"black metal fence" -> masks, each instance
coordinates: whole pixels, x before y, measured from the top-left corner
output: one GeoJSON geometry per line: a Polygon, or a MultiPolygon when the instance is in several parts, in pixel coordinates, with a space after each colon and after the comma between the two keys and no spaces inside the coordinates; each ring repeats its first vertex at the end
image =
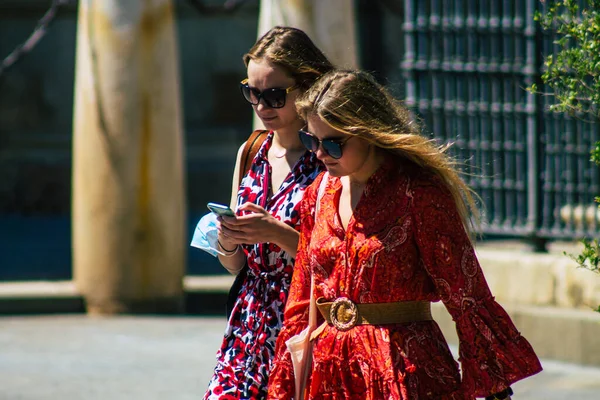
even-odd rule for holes
{"type": "Polygon", "coordinates": [[[406,0],[404,22],[405,53],[401,66],[405,80],[407,106],[415,109],[435,136],[443,141],[454,141],[453,154],[466,163],[467,180],[484,200],[483,229],[486,235],[503,235],[529,238],[541,248],[548,239],[569,239],[598,236],[600,213],[594,203],[594,197],[600,195],[600,169],[589,160],[593,144],[600,139],[599,125],[547,111],[552,98],[529,93],[524,89],[535,82],[543,89],[540,81],[543,65],[543,56],[551,53],[553,41],[534,20],[534,11],[544,5],[538,0],[406,0]]]}

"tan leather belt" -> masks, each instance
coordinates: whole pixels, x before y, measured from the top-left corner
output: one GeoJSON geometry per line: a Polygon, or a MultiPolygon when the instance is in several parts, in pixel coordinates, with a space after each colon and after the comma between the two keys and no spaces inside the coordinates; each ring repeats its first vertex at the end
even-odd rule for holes
{"type": "Polygon", "coordinates": [[[341,297],[331,302],[327,302],[323,297],[316,300],[317,307],[327,323],[332,325],[342,331],[347,330],[357,325],[376,325],[406,323],[432,320],[431,311],[431,303],[426,301],[407,301],[383,303],[371,303],[357,304],[345,297],[341,297]]]}

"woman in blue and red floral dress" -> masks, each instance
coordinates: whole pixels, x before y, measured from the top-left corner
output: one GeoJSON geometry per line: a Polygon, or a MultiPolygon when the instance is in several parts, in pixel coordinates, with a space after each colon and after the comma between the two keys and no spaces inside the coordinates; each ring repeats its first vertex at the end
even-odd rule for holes
{"type": "Polygon", "coordinates": [[[241,82],[241,91],[269,132],[266,139],[252,162],[250,169],[238,186],[240,163],[244,145],[240,147],[233,176],[231,207],[236,210],[237,217],[220,217],[218,244],[220,252],[219,259],[224,268],[234,274],[238,273],[247,261],[248,272],[229,318],[222,344],[217,354],[217,364],[204,399],[261,399],[265,397],[277,336],[281,327],[283,311],[287,298],[299,236],[299,204],[305,190],[324,168],[314,155],[304,149],[297,132],[305,123],[297,114],[294,104],[296,97],[305,91],[323,74],[333,69],[332,65],[305,33],[295,28],[275,27],[261,37],[244,58],[249,77],[241,82]]]}

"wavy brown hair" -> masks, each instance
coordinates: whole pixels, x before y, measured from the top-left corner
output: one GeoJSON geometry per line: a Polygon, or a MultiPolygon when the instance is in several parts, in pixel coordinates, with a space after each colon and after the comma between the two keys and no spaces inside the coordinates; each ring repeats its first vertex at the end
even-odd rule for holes
{"type": "Polygon", "coordinates": [[[329,126],[348,135],[358,136],[378,147],[404,158],[440,177],[451,193],[453,197],[464,225],[468,232],[474,232],[479,220],[479,214],[476,204],[477,195],[462,179],[457,168],[457,162],[447,155],[446,151],[451,145],[440,146],[434,141],[423,136],[419,124],[404,105],[396,99],[368,73],[362,71],[338,70],[326,74],[295,102],[299,114],[305,121],[309,115],[317,115],[329,126]]]}
{"type": "Polygon", "coordinates": [[[311,87],[320,76],[332,70],[334,66],[312,41],[305,32],[297,28],[276,26],[263,35],[243,58],[246,68],[251,60],[258,61],[266,60],[283,69],[299,85],[302,93],[311,87]]]}

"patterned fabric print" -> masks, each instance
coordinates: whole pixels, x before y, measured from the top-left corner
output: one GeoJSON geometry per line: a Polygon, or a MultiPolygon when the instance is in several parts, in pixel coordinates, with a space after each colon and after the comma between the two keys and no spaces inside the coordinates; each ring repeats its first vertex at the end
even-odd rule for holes
{"type": "Polygon", "coordinates": [[[337,208],[342,187],[339,178],[330,177],[315,224],[313,218],[319,177],[306,193],[301,205],[302,216],[300,244],[285,313],[285,324],[277,340],[277,349],[269,385],[269,399],[290,399],[294,392],[293,369],[284,342],[307,326],[311,270],[315,278],[315,298],[324,297],[328,302],[344,295],[356,303],[408,301],[443,301],[456,323],[459,337],[462,375],[437,324],[432,321],[374,326],[362,325],[343,332],[329,325],[314,342],[313,369],[308,383],[310,399],[410,400],[421,399],[463,400],[486,396],[502,390],[514,382],[541,370],[541,366],[529,343],[521,336],[505,312],[492,297],[450,194],[439,179],[409,165],[402,165],[390,157],[371,178],[345,230],[342,226],[337,208]]]}
{"type": "MultiPolygon", "coordinates": [[[[274,353],[276,338],[282,324],[283,311],[293,270],[293,258],[273,243],[243,246],[247,256],[249,272],[233,310],[225,332],[221,347],[217,354],[217,364],[204,399],[262,399],[266,397],[267,381],[274,353]]],[[[273,133],[270,133],[254,160],[249,172],[242,180],[238,194],[238,207],[247,201],[261,205],[276,218],[299,230],[299,204],[305,190],[322,170],[323,166],[313,154],[307,152],[301,157],[279,189],[271,197],[269,192],[270,184],[271,168],[266,156],[272,142],[273,133]]]]}

